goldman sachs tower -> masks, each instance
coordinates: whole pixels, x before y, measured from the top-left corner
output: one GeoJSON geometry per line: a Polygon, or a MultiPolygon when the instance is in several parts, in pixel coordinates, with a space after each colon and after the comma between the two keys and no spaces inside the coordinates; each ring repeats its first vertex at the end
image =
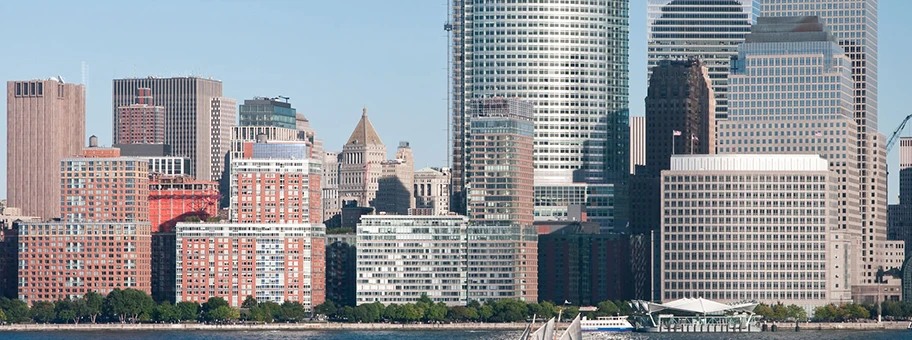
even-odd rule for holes
{"type": "MultiPolygon", "coordinates": [[[[489,0],[453,0],[451,24],[446,25],[452,36],[452,136],[453,210],[464,214],[466,171],[466,145],[469,128],[467,110],[472,99],[492,97],[518,98],[534,104],[534,173],[536,189],[536,206],[547,205],[541,212],[558,216],[566,213],[560,206],[592,202],[591,195],[596,191],[606,195],[605,201],[620,200],[625,194],[629,159],[628,100],[629,0],[580,0],[571,2],[558,0],[518,1],[489,0]]],[[[623,224],[626,220],[626,212],[607,210],[586,212],[603,224],[623,224]]],[[[611,202],[603,206],[621,207],[626,205],[611,202]]]]}

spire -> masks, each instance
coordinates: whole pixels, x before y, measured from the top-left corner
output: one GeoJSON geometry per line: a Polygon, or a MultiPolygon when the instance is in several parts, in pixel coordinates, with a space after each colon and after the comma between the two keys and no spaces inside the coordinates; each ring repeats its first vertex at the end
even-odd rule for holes
{"type": "Polygon", "coordinates": [[[383,145],[382,141],[369,120],[366,113],[366,107],[363,107],[362,116],[347,142],[346,144],[368,144],[383,145]]]}

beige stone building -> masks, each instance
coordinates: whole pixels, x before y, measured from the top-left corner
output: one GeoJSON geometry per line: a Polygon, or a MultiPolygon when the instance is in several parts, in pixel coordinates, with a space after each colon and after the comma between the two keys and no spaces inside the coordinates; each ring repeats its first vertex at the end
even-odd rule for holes
{"type": "Polygon", "coordinates": [[[60,162],[62,158],[78,156],[83,149],[85,137],[85,86],[65,83],[60,79],[51,78],[45,80],[11,81],[7,82],[7,127],[6,131],[7,145],[7,193],[9,206],[21,208],[21,214],[47,219],[60,217],[60,162]]]}
{"type": "Polygon", "coordinates": [[[382,164],[386,159],[386,148],[367,116],[367,111],[365,107],[359,121],[347,142],[343,147],[340,163],[339,178],[339,198],[341,202],[355,202],[356,206],[367,207],[375,207],[375,201],[382,172],[382,164]]]}
{"type": "Polygon", "coordinates": [[[414,186],[414,158],[408,142],[400,142],[395,159],[389,160],[382,163],[382,173],[378,185],[377,200],[376,205],[377,211],[392,214],[407,215],[411,209],[415,207],[414,186]]]}
{"type": "Polygon", "coordinates": [[[449,168],[435,168],[427,167],[414,172],[414,185],[415,211],[411,214],[420,215],[443,215],[448,213],[450,209],[449,198],[449,189],[451,177],[449,168]]]}

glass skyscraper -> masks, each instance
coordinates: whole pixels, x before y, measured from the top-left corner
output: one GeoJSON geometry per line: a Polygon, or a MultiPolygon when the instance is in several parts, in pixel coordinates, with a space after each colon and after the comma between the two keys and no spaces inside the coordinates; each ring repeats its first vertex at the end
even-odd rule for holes
{"type": "Polygon", "coordinates": [[[543,177],[552,182],[614,183],[625,180],[628,173],[628,60],[629,0],[580,0],[572,2],[553,0],[507,2],[483,0],[454,0],[452,22],[446,27],[452,31],[453,93],[453,171],[454,209],[464,199],[465,173],[468,109],[472,99],[496,96],[522,99],[533,103],[535,121],[534,160],[536,183],[543,177]]]}
{"type": "Polygon", "coordinates": [[[648,40],[648,74],[651,78],[653,68],[662,60],[686,60],[690,58],[700,59],[708,68],[716,100],[716,119],[723,119],[727,117],[728,99],[727,101],[728,86],[729,60],[737,54],[737,45],[741,43],[760,13],[760,0],[649,0],[647,32],[648,40]]]}

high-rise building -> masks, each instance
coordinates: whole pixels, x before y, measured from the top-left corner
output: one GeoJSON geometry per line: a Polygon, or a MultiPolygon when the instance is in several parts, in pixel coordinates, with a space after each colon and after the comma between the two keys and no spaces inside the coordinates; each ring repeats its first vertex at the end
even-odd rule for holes
{"type": "Polygon", "coordinates": [[[408,215],[410,210],[415,207],[414,186],[414,158],[408,142],[404,141],[399,144],[395,159],[385,161],[380,164],[382,168],[381,176],[378,180],[377,202],[376,207],[378,212],[402,215],[408,215]]]}
{"type": "Polygon", "coordinates": [[[239,126],[273,126],[290,129],[296,129],[296,109],[292,108],[287,97],[265,98],[267,97],[254,97],[253,99],[247,100],[239,107],[239,126]],[[281,102],[279,99],[285,99],[281,102]]]}
{"type": "Polygon", "coordinates": [[[60,161],[60,210],[59,214],[65,221],[81,222],[149,222],[149,178],[147,161],[139,158],[127,157],[120,157],[119,149],[98,147],[96,139],[93,135],[88,149],[84,149],[81,157],[65,158],[60,161]]]}
{"type": "Polygon", "coordinates": [[[190,301],[201,303],[215,296],[222,297],[233,307],[240,307],[248,295],[260,302],[270,301],[281,304],[286,301],[300,302],[308,312],[325,300],[325,227],[321,224],[294,223],[290,224],[258,223],[178,223],[176,227],[176,246],[178,257],[176,272],[175,302],[190,301]]]}
{"type": "Polygon", "coordinates": [[[728,104],[727,96],[729,65],[731,57],[737,55],[738,47],[760,14],[760,0],[649,0],[647,12],[648,60],[647,72],[651,78],[653,68],[663,60],[680,60],[697,59],[702,61],[707,67],[717,105],[715,116],[719,119],[726,119],[728,104]]]}
{"type": "Polygon", "coordinates": [[[18,235],[19,221],[14,224],[0,226],[0,297],[4,297],[10,299],[18,299],[18,259],[19,246],[18,235]]]}
{"type": "Polygon", "coordinates": [[[732,60],[729,82],[729,120],[718,124],[719,153],[758,154],[817,154],[828,160],[831,170],[835,171],[841,183],[838,202],[839,228],[831,231],[853,241],[849,262],[853,269],[849,273],[852,284],[868,280],[862,269],[875,263],[866,260],[873,248],[861,247],[862,229],[870,229],[862,224],[862,211],[859,205],[861,176],[858,165],[857,128],[853,115],[853,85],[850,61],[819,17],[760,17],[743,44],[739,46],[738,56],[732,60]]]}
{"type": "MultiPolygon", "coordinates": [[[[451,31],[453,104],[452,129],[453,210],[462,213],[466,209],[460,206],[467,195],[465,185],[472,100],[494,96],[526,100],[534,105],[535,137],[535,181],[545,177],[564,183],[582,182],[597,184],[625,182],[629,172],[628,163],[628,26],[629,0],[582,0],[573,2],[546,0],[520,5],[498,5],[475,1],[457,0],[453,2],[451,23],[446,28],[451,31]]],[[[623,225],[625,221],[624,207],[617,207],[618,224],[623,225]]]]}
{"type": "Polygon", "coordinates": [[[164,108],[165,116],[164,144],[170,145],[174,156],[191,158],[193,164],[192,173],[197,179],[218,181],[222,176],[231,136],[231,127],[235,125],[237,106],[233,99],[222,97],[222,85],[221,81],[196,77],[178,77],[168,78],[149,77],[141,78],[113,79],[114,141],[120,140],[120,116],[117,108],[130,105],[139,88],[151,89],[151,96],[164,108]]]}
{"type": "Polygon", "coordinates": [[[322,210],[324,221],[328,228],[335,227],[340,227],[341,211],[342,206],[339,197],[339,168],[341,153],[333,151],[324,151],[323,155],[322,166],[321,188],[322,192],[321,198],[322,200],[322,210]]]}
{"type": "Polygon", "coordinates": [[[128,105],[122,106],[118,108],[119,112],[117,140],[116,144],[163,144],[165,139],[164,135],[165,127],[165,116],[163,107],[154,105],[151,88],[137,88],[134,102],[128,105]]]}
{"type": "Polygon", "coordinates": [[[538,236],[538,287],[540,301],[565,301],[583,306],[594,306],[603,301],[610,300],[631,300],[633,292],[630,267],[630,243],[628,235],[619,233],[601,234],[599,224],[591,222],[567,221],[558,230],[538,236]]]}
{"type": "Polygon", "coordinates": [[[150,222],[83,222],[57,221],[20,223],[18,233],[19,243],[18,298],[29,303],[37,301],[54,301],[67,298],[78,298],[91,291],[104,295],[115,289],[135,289],[150,293],[151,264],[150,259],[150,222]],[[47,242],[52,239],[65,240],[65,242],[47,242]],[[49,254],[56,254],[53,261],[48,259],[49,254]]]}
{"type": "Polygon", "coordinates": [[[470,223],[469,232],[469,299],[482,301],[488,299],[513,298],[529,301],[537,301],[537,235],[532,224],[534,219],[533,150],[534,129],[533,106],[524,100],[493,97],[472,100],[469,110],[469,135],[465,155],[465,173],[467,194],[466,205],[470,223]]]}
{"type": "MultiPolygon", "coordinates": [[[[859,284],[876,284],[878,272],[885,252],[887,206],[886,137],[877,131],[878,86],[878,11],[877,0],[762,0],[761,11],[762,16],[817,16],[825,23],[850,61],[851,79],[853,86],[849,90],[856,125],[858,162],[857,169],[860,175],[859,191],[860,195],[861,239],[863,251],[859,259],[860,272],[857,278],[859,284]]],[[[855,299],[860,301],[861,295],[865,295],[864,300],[875,300],[870,294],[854,294],[855,299]]],[[[877,291],[877,287],[866,290],[877,291]]]]}
{"type": "Polygon", "coordinates": [[[630,169],[630,174],[635,175],[637,166],[646,166],[646,117],[642,116],[635,116],[630,118],[630,169]]]}
{"type": "Polygon", "coordinates": [[[382,164],[386,159],[386,148],[379,136],[374,129],[367,116],[365,108],[359,121],[347,142],[343,147],[340,163],[339,178],[339,197],[342,202],[354,201],[357,207],[376,207],[375,200],[378,188],[378,181],[382,173],[382,164]]]}
{"type": "Polygon", "coordinates": [[[357,227],[357,305],[379,302],[386,304],[416,303],[424,293],[436,303],[441,302],[451,306],[463,306],[467,304],[466,285],[466,250],[468,218],[456,215],[421,216],[364,215],[357,227]]]}
{"type": "Polygon", "coordinates": [[[450,168],[435,168],[427,167],[414,172],[414,194],[416,203],[414,215],[443,215],[450,211],[449,196],[450,192],[449,188],[451,181],[450,172],[450,168]]]}
{"type": "Polygon", "coordinates": [[[912,137],[900,137],[899,142],[899,202],[888,206],[888,227],[887,234],[889,240],[899,240],[904,241],[905,248],[912,246],[912,137]]]}
{"type": "Polygon", "coordinates": [[[77,156],[83,148],[85,137],[85,89],[83,85],[69,84],[54,78],[44,80],[16,81],[7,81],[7,131],[7,194],[9,206],[20,207],[25,215],[36,216],[47,219],[60,217],[60,174],[59,167],[61,158],[77,156]]]}
{"type": "Polygon", "coordinates": [[[672,157],[671,169],[662,172],[662,233],[659,258],[663,259],[657,277],[661,277],[661,301],[697,296],[722,302],[753,300],[768,303],[796,304],[808,310],[832,303],[851,301],[851,262],[853,240],[846,238],[839,221],[840,176],[828,167],[828,161],[816,155],[746,154],[726,155],[685,155],[672,157]]]}
{"type": "Polygon", "coordinates": [[[313,162],[312,150],[306,142],[284,142],[264,143],[247,143],[248,152],[242,159],[231,159],[231,221],[239,223],[310,223],[315,224],[323,222],[320,183],[321,170],[320,163],[313,162]]]}

